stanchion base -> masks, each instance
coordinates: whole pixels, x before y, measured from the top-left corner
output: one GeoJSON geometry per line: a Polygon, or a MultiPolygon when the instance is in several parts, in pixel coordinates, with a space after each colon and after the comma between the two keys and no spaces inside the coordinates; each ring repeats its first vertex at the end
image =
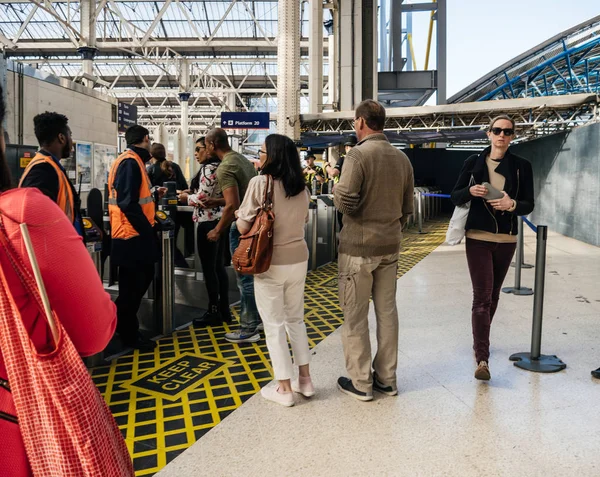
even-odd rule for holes
{"type": "Polygon", "coordinates": [[[533,295],[534,291],[531,289],[526,287],[522,287],[518,289],[517,289],[513,287],[506,287],[502,289],[503,294],[504,293],[511,294],[522,296],[526,296],[533,295]]]}
{"type": "Polygon", "coordinates": [[[555,355],[541,355],[536,359],[531,359],[531,353],[527,352],[522,353],[518,353],[511,355],[509,359],[514,362],[514,366],[533,372],[544,373],[551,373],[560,371],[566,368],[568,366],[555,355]]]}
{"type": "MultiPolygon", "coordinates": [[[[534,268],[534,265],[523,263],[522,265],[521,263],[521,268],[526,269],[530,269],[534,268]]],[[[516,263],[514,262],[512,262],[511,265],[512,268],[516,267],[516,263]]]]}

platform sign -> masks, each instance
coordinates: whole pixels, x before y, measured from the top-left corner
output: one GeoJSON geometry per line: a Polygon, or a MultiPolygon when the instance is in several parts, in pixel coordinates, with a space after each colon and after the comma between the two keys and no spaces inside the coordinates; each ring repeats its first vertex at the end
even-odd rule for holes
{"type": "Polygon", "coordinates": [[[137,124],[137,106],[126,103],[118,102],[118,113],[117,117],[118,127],[118,131],[122,133],[126,131],[130,127],[137,124]]]}
{"type": "Polygon", "coordinates": [[[221,112],[221,126],[225,129],[269,129],[270,125],[270,113],[266,112],[221,112]]]}
{"type": "Polygon", "coordinates": [[[153,396],[169,400],[177,400],[184,394],[204,383],[211,377],[220,372],[226,367],[236,364],[232,361],[186,353],[171,360],[152,370],[140,377],[122,384],[124,388],[143,392],[153,396]]]}

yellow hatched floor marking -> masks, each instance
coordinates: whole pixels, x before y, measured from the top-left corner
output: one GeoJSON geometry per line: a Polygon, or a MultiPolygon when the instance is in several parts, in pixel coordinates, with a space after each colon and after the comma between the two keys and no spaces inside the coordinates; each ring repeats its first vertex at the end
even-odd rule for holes
{"type": "MultiPolygon", "coordinates": [[[[241,405],[273,378],[265,340],[250,344],[232,344],[225,341],[222,336],[236,326],[224,326],[205,329],[189,327],[160,340],[156,349],[150,353],[135,352],[119,358],[108,365],[92,369],[92,376],[110,408],[126,440],[127,446],[133,458],[137,476],[152,476],[241,405]],[[122,386],[125,382],[134,381],[186,353],[230,362],[214,376],[210,376],[198,386],[183,393],[175,400],[164,399],[159,395],[151,395],[140,389],[127,389],[122,386]]],[[[343,316],[338,303],[337,278],[337,264],[332,263],[308,274],[305,291],[305,318],[310,346],[314,347],[343,323],[343,316]]],[[[398,278],[403,275],[444,241],[448,221],[429,222],[422,235],[412,231],[405,234],[399,259],[398,278]]],[[[239,308],[232,309],[234,316],[239,320],[239,308]]]]}

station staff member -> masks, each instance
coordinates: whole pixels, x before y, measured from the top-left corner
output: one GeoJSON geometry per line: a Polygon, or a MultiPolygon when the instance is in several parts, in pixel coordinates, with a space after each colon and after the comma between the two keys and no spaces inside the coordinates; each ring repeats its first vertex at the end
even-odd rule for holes
{"type": "Polygon", "coordinates": [[[84,231],[81,218],[80,207],[81,202],[79,196],[60,162],[61,159],[70,157],[73,147],[73,142],[67,116],[54,112],[45,112],[34,117],[34,131],[39,144],[40,148],[25,170],[18,187],[35,187],[52,200],[63,210],[76,229],[80,236],[84,237],[84,231]]]}
{"type": "Polygon", "coordinates": [[[119,285],[119,295],[116,301],[117,309],[117,330],[125,346],[132,347],[146,352],[155,348],[156,342],[143,338],[139,331],[139,324],[137,315],[143,296],[153,280],[155,267],[160,255],[157,238],[153,228],[155,224],[155,206],[152,195],[150,180],[147,173],[145,164],[150,160],[150,149],[149,131],[141,126],[135,125],[126,130],[125,137],[129,148],[118,157],[112,166],[108,179],[109,199],[109,212],[111,227],[112,244],[111,261],[119,267],[118,281],[119,285]]]}

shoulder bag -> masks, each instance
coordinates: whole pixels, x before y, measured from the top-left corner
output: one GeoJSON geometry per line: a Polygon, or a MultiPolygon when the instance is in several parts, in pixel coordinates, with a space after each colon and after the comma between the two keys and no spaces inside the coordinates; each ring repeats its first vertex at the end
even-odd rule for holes
{"type": "MultiPolygon", "coordinates": [[[[459,245],[465,236],[466,232],[465,228],[470,209],[471,200],[463,205],[456,206],[450,221],[446,235],[446,244],[451,245],[459,245]]],[[[471,187],[475,182],[473,175],[472,174],[468,187],[471,187]]]]}
{"type": "Polygon", "coordinates": [[[273,194],[274,182],[272,176],[266,175],[267,182],[261,207],[249,232],[241,236],[239,244],[232,257],[232,263],[236,271],[241,274],[258,274],[266,272],[270,268],[273,250],[273,231],[275,216],[273,210],[273,194]]]}
{"type": "Polygon", "coordinates": [[[21,223],[21,233],[26,246],[33,274],[8,239],[0,217],[0,243],[25,289],[37,305],[41,319],[46,319],[53,339],[53,349],[49,352],[39,352],[31,340],[9,287],[5,272],[0,265],[0,346],[5,363],[20,430],[29,463],[35,477],[64,476],[93,477],[133,477],[134,473],[131,459],[121,433],[111,413],[91,378],[83,362],[56,314],[51,309],[26,225],[21,223]]]}

